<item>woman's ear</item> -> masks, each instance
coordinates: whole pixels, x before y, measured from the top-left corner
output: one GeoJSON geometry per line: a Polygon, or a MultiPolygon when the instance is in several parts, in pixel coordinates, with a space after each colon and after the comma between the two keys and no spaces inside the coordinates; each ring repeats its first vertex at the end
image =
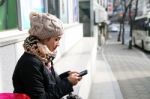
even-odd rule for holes
{"type": "Polygon", "coordinates": [[[43,45],[47,45],[45,44],[52,38],[49,38],[41,40],[41,42],[43,45]]]}
{"type": "Polygon", "coordinates": [[[46,39],[48,41],[52,38],[50,37],[46,39]]]}

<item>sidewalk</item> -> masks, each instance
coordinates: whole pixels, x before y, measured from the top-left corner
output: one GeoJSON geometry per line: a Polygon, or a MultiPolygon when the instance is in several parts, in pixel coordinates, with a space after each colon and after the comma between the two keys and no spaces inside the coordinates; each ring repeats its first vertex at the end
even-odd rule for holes
{"type": "Polygon", "coordinates": [[[137,49],[133,47],[134,48],[130,50],[127,45],[123,45],[119,42],[116,41],[116,36],[114,36],[116,34],[113,34],[112,38],[107,41],[106,45],[103,46],[102,50],[97,53],[97,59],[96,66],[97,70],[95,74],[93,83],[92,85],[91,94],[89,98],[90,99],[150,99],[150,61],[144,54],[144,53],[137,49]]]}

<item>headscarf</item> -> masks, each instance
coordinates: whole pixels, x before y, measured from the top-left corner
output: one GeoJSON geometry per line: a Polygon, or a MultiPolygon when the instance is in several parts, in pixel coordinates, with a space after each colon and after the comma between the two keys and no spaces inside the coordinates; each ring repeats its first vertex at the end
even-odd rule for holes
{"type": "Polygon", "coordinates": [[[41,43],[40,39],[35,36],[30,36],[26,38],[24,42],[23,46],[25,50],[25,52],[32,54],[36,56],[42,61],[45,66],[46,66],[50,65],[48,64],[53,62],[51,61],[55,58],[56,54],[57,53],[52,53],[48,48],[47,46],[41,43]]]}

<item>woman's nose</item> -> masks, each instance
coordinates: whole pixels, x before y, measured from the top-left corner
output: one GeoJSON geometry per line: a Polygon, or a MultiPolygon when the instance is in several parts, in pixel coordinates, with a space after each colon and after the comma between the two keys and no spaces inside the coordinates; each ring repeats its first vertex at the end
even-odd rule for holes
{"type": "Polygon", "coordinates": [[[58,42],[57,45],[58,46],[61,44],[58,42]]]}

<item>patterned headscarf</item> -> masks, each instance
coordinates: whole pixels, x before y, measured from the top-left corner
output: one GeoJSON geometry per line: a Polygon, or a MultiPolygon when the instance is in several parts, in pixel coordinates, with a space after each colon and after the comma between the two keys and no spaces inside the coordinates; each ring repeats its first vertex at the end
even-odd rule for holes
{"type": "Polygon", "coordinates": [[[54,53],[50,52],[50,51],[47,46],[41,43],[39,38],[38,38],[34,36],[30,36],[26,38],[24,42],[23,46],[25,50],[25,52],[35,55],[44,63],[44,65],[48,66],[49,62],[50,64],[55,57],[56,55],[56,53],[54,53]]]}

